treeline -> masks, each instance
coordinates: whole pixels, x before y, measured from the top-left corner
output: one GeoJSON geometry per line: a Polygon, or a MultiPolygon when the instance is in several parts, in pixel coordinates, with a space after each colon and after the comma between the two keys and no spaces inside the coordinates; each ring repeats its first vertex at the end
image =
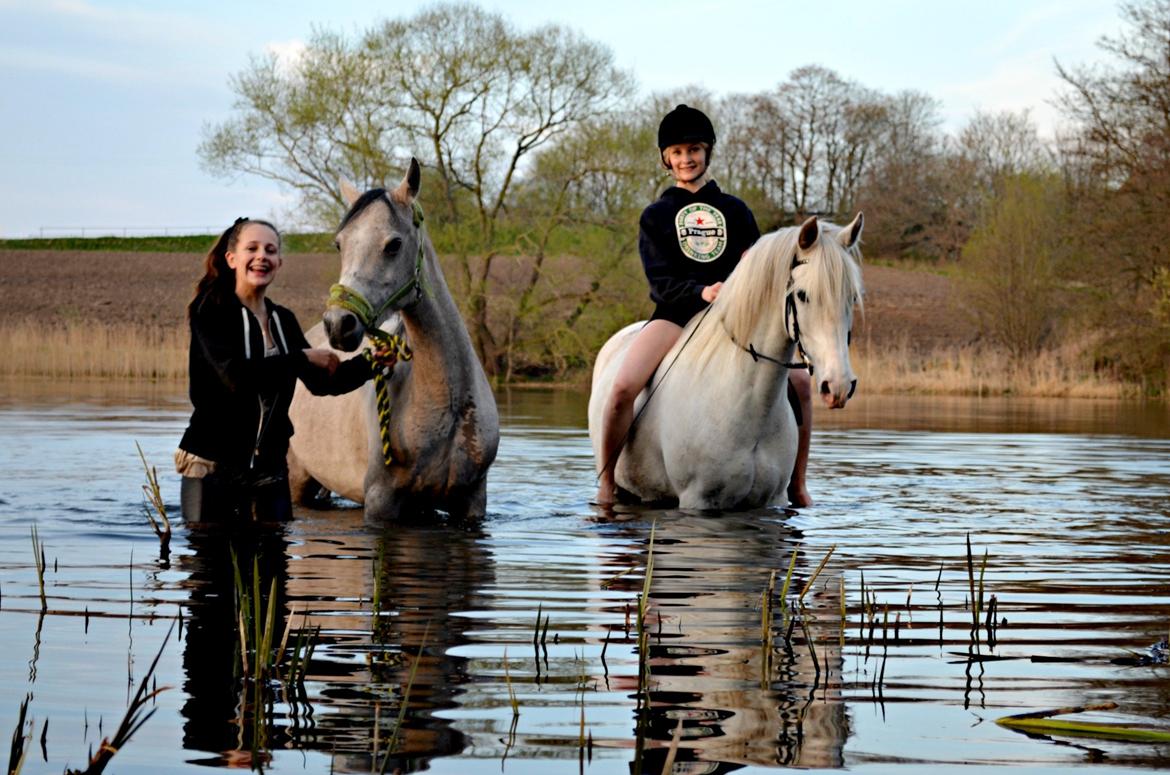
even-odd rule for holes
{"type": "Polygon", "coordinates": [[[954,313],[970,316],[973,336],[1022,363],[1041,349],[1073,347],[1086,368],[1163,391],[1170,371],[1170,259],[1154,228],[1164,220],[1170,193],[1170,0],[1141,0],[1120,6],[1127,33],[1100,41],[1103,63],[1057,65],[1064,88],[1055,96],[1068,122],[1057,139],[1040,139],[1028,113],[978,113],[954,135],[942,130],[940,102],[921,92],[883,93],[818,65],[799,67],[766,93],[714,95],[691,87],[645,97],[605,47],[559,25],[520,31],[501,16],[471,5],[435,5],[408,18],[387,21],[353,37],[318,29],[297,59],[258,56],[231,81],[238,99],[234,118],[206,128],[200,159],[216,175],[252,174],[277,181],[301,194],[292,224],[329,230],[341,215],[340,176],[367,187],[396,182],[412,154],[426,165],[422,196],[455,296],[462,300],[470,332],[489,372],[503,377],[556,373],[586,365],[609,332],[649,310],[636,252],[638,214],[668,182],[655,151],[656,122],[672,106],[683,101],[712,114],[719,135],[712,167],[722,186],[747,200],[765,229],[790,224],[812,213],[838,219],[867,211],[866,254],[944,265],[958,273],[963,293],[954,313]]]}

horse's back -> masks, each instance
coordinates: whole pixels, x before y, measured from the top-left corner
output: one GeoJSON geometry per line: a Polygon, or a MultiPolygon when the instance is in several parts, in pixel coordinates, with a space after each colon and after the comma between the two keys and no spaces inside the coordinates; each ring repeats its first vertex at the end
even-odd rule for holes
{"type": "MultiPolygon", "coordinates": [[[[298,381],[289,413],[294,430],[290,443],[290,471],[293,475],[294,490],[299,489],[297,479],[307,476],[332,492],[359,503],[364,499],[364,478],[368,463],[369,445],[366,428],[367,407],[372,400],[370,383],[357,390],[340,396],[315,396],[298,381]]],[[[318,323],[305,335],[311,346],[326,348],[330,347],[322,324],[318,323]]],[[[361,356],[334,350],[341,359],[361,356]]]]}

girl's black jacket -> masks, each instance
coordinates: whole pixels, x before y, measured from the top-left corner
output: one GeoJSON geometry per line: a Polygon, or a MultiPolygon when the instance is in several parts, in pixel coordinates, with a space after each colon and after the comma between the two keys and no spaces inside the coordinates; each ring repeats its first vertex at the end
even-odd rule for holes
{"type": "Polygon", "coordinates": [[[289,310],[266,299],[270,331],[279,353],[265,358],[264,339],[258,321],[233,293],[221,301],[206,295],[197,300],[190,316],[189,394],[194,410],[179,447],[237,474],[249,471],[276,473],[284,471],[289,438],[294,430],[287,414],[298,377],[316,395],[336,395],[354,390],[372,376],[370,363],[361,356],[343,361],[331,377],[326,370],[312,366],[303,351],[309,346],[294,314],[289,310]]]}
{"type": "Polygon", "coordinates": [[[723,192],[714,181],[709,181],[695,194],[678,186],[671,186],[643,211],[640,219],[639,250],[645,273],[650,285],[650,297],[658,306],[653,317],[673,320],[681,325],[708,304],[700,297],[704,287],[727,279],[745,251],[759,238],[760,233],[752,212],[742,200],[723,192]]]}

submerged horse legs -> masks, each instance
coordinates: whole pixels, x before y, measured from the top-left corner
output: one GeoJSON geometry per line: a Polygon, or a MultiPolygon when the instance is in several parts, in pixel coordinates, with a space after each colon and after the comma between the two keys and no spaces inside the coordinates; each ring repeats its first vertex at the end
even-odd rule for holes
{"type": "Polygon", "coordinates": [[[444,508],[452,519],[460,521],[474,521],[482,519],[486,513],[486,476],[469,488],[455,492],[449,493],[445,500],[444,508]]]}
{"type": "Polygon", "coordinates": [[[433,513],[436,508],[449,514],[452,519],[460,521],[481,519],[486,514],[486,475],[469,486],[450,491],[438,497],[409,491],[403,478],[383,468],[368,471],[365,483],[365,519],[367,523],[378,524],[414,519],[433,513]]]}

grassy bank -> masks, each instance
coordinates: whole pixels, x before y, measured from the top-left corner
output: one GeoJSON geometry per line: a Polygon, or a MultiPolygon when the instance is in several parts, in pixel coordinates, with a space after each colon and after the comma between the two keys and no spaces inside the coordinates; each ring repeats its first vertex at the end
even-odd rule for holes
{"type": "MultiPolygon", "coordinates": [[[[206,254],[219,235],[192,235],[125,237],[112,236],[9,239],[0,239],[0,250],[100,251],[112,251],[126,253],[141,253],[145,252],[206,254]]],[[[324,233],[284,234],[282,250],[288,254],[333,252],[333,235],[324,233]]]]}
{"type": "MultiPolygon", "coordinates": [[[[1140,386],[1121,383],[1084,371],[1083,347],[1045,353],[1014,367],[1002,352],[971,346],[944,346],[924,351],[905,344],[886,348],[855,348],[853,363],[860,380],[860,389],[868,393],[907,393],[949,395],[1012,395],[1036,397],[1119,398],[1140,396],[1140,386]]],[[[0,377],[37,377],[67,380],[96,378],[113,380],[186,381],[188,337],[185,326],[159,327],[122,323],[72,322],[49,328],[30,322],[0,323],[0,377]]],[[[588,386],[588,371],[571,372],[562,383],[588,386]]]]}

